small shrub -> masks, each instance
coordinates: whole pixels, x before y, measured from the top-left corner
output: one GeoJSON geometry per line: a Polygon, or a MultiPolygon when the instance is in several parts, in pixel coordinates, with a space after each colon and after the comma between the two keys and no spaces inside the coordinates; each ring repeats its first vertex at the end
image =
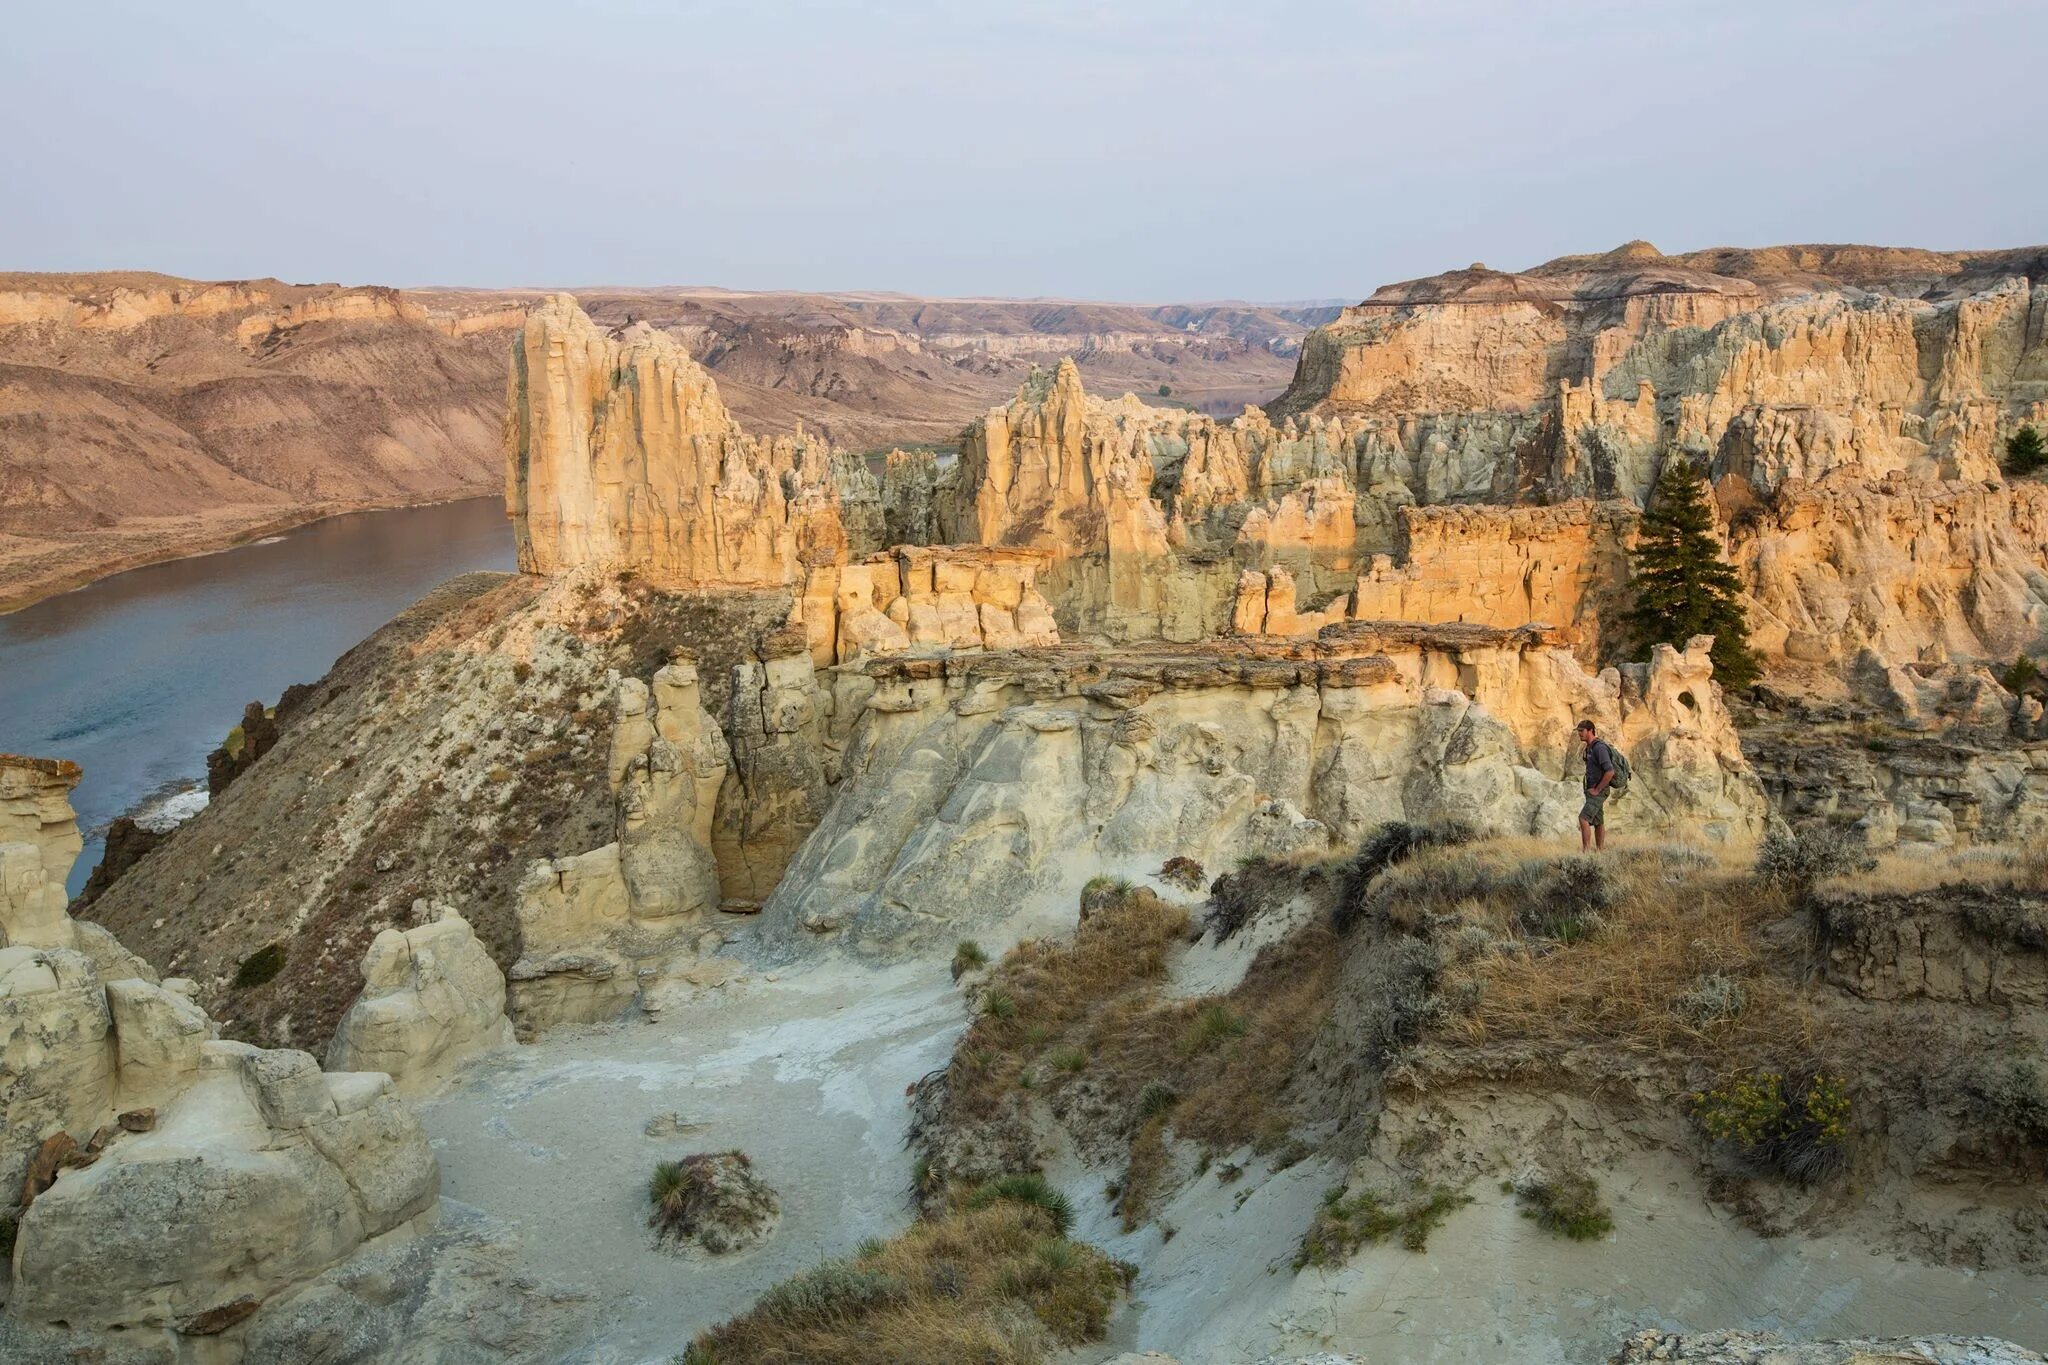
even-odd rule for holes
{"type": "Polygon", "coordinates": [[[1699,977],[1692,988],[1673,999],[1672,1013],[1696,1028],[1734,1019],[1741,1014],[1747,1003],[1746,992],[1740,982],[1725,975],[1714,973],[1699,977]]]}
{"type": "Polygon", "coordinates": [[[1079,1047],[1068,1047],[1054,1051],[1048,1058],[1049,1063],[1058,1071],[1068,1074],[1076,1074],[1087,1068],[1089,1055],[1079,1047]]]}
{"type": "Polygon", "coordinates": [[[979,1186],[968,1196],[965,1206],[971,1210],[983,1209],[999,1200],[1025,1204],[1041,1209],[1049,1216],[1056,1232],[1063,1237],[1072,1225],[1072,1210],[1066,1196],[1053,1187],[1041,1173],[1023,1173],[1003,1176],[979,1186]]]}
{"type": "Polygon", "coordinates": [[[1293,1260],[1294,1269],[1342,1263],[1363,1244],[1381,1242],[1398,1233],[1402,1246],[1411,1251],[1424,1252],[1430,1234],[1455,1210],[1470,1202],[1470,1197],[1444,1186],[1431,1186],[1404,1200],[1389,1201],[1385,1196],[1368,1190],[1347,1198],[1340,1187],[1328,1191],[1293,1260]]]}
{"type": "Polygon", "coordinates": [[[252,989],[267,984],[280,973],[287,960],[287,951],[283,943],[271,943],[247,956],[239,966],[232,983],[232,988],[237,990],[252,989]]]}
{"type": "Polygon", "coordinates": [[[1516,876],[1526,887],[1516,909],[1516,923],[1526,932],[1569,945],[1585,940],[1605,925],[1605,915],[1619,899],[1615,879],[1605,862],[1580,857],[1524,863],[1516,876]]]}
{"type": "Polygon", "coordinates": [[[2048,1147],[2048,1098],[2039,1069],[2030,1062],[2021,1061],[2004,1064],[1986,1064],[1970,1074],[1963,1084],[1969,1118],[1980,1131],[1995,1141],[2029,1147],[2048,1147]]]}
{"type": "Polygon", "coordinates": [[[533,671],[530,663],[523,661],[513,663],[511,672],[516,683],[523,684],[529,680],[533,671]]]}
{"type": "Polygon", "coordinates": [[[2018,696],[2039,686],[2041,671],[2031,657],[2021,653],[2001,674],[1999,681],[2008,692],[2018,696]]]}
{"type": "Polygon", "coordinates": [[[987,965],[989,959],[985,950],[974,940],[961,940],[957,946],[951,965],[951,976],[956,982],[968,972],[977,970],[987,965]]]}
{"type": "Polygon", "coordinates": [[[1802,1185],[1813,1185],[1838,1174],[1845,1166],[1851,1103],[1843,1080],[1823,1072],[1808,1073],[1788,1082],[1779,1071],[1761,1071],[1735,1078],[1693,1097],[1693,1117],[1700,1130],[1754,1169],[1784,1177],[1802,1185]]]}
{"type": "Polygon", "coordinates": [[[1804,897],[1816,884],[1829,878],[1872,869],[1877,864],[1862,838],[1852,831],[1831,825],[1815,825],[1796,834],[1779,825],[1773,825],[1762,842],[1755,868],[1756,876],[1768,883],[1783,886],[1804,897]]]}
{"type": "Polygon", "coordinates": [[[789,1328],[828,1323],[845,1317],[857,1317],[905,1300],[906,1286],[894,1275],[833,1260],[771,1287],[756,1303],[753,1313],[789,1328]]]}
{"type": "Polygon", "coordinates": [[[1183,1050],[1190,1054],[1205,1052],[1227,1040],[1242,1037],[1249,1031],[1249,1025],[1245,1017],[1219,1001],[1203,1006],[1191,1023],[1183,1041],[1183,1050]]]}
{"type": "Polygon", "coordinates": [[[1468,842],[1476,836],[1470,828],[1460,824],[1427,826],[1395,821],[1380,824],[1342,869],[1332,915],[1333,926],[1341,933],[1348,932],[1366,912],[1366,892],[1380,874],[1424,849],[1468,842]]]}
{"type": "Polygon", "coordinates": [[[1197,891],[1201,889],[1206,878],[1205,869],[1199,861],[1185,856],[1176,856],[1167,860],[1158,873],[1159,879],[1184,891],[1197,891]]]}
{"type": "Polygon", "coordinates": [[[1591,1240],[1604,1236],[1614,1228],[1611,1213],[1600,1196],[1598,1186],[1590,1176],[1581,1172],[1568,1172],[1559,1175],[1539,1174],[1516,1186],[1516,1193],[1523,1206],[1522,1215],[1535,1221],[1548,1232],[1575,1241],[1591,1240]]]}
{"type": "Polygon", "coordinates": [[[992,1019],[1007,1021],[1013,1019],[1018,1011],[1015,997],[1007,990],[999,987],[991,989],[984,994],[981,1003],[981,1013],[992,1019]]]}

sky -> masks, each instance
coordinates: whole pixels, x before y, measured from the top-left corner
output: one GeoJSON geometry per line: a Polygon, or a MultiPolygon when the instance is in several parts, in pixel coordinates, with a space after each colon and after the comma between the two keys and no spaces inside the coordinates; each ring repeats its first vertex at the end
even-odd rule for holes
{"type": "Polygon", "coordinates": [[[650,0],[349,0],[343,4],[5,0],[0,51],[0,270],[148,269],[195,277],[490,286],[653,284],[1160,301],[1351,299],[1387,282],[1479,262],[1506,269],[1645,237],[1665,250],[1833,240],[1962,249],[2048,241],[2048,4],[2041,0],[1410,1],[1342,4],[1239,0],[654,3],[650,0]]]}

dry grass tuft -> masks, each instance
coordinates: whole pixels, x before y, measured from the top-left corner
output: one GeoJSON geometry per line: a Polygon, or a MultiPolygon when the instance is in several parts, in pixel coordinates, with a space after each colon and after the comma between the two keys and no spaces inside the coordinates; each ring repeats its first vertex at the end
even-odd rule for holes
{"type": "MultiPolygon", "coordinates": [[[[1070,945],[1037,940],[1018,945],[998,963],[946,1075],[948,1124],[1026,1123],[1024,1100],[1041,1095],[1071,1121],[1092,1125],[1095,1140],[1121,1145],[1129,1157],[1117,1204],[1127,1227],[1135,1228],[1148,1214],[1172,1166],[1171,1138],[1191,1140],[1213,1155],[1249,1143],[1268,1151],[1287,1140],[1290,1126],[1281,1092],[1327,1015],[1337,967],[1335,934],[1317,922],[1258,955],[1240,985],[1225,997],[1175,1000],[1161,997],[1168,952],[1188,931],[1188,914],[1144,889],[1098,887],[1070,945]],[[1084,1102],[1066,1104],[1076,1086],[1084,1102]]],[[[976,1170],[953,1168],[948,1179],[975,1179],[976,1170]]]]}
{"type": "Polygon", "coordinates": [[[1003,957],[981,1001],[976,1019],[958,1046],[948,1070],[950,1101],[960,1115],[974,1119],[995,1114],[1047,1046],[1057,1042],[1074,1046],[1068,1036],[1107,1001],[1120,999],[1135,987],[1164,978],[1168,949],[1187,932],[1188,913],[1145,890],[1126,889],[1112,897],[1098,889],[1095,908],[1081,922],[1070,945],[1048,940],[1026,940],[1003,957]]]}
{"type": "Polygon", "coordinates": [[[1052,1213],[1037,1200],[998,1194],[978,1202],[971,1197],[885,1243],[866,1243],[857,1256],[825,1263],[770,1289],[747,1313],[700,1335],[681,1358],[683,1365],[793,1365],[799,1362],[833,1362],[837,1365],[954,1365],[965,1360],[994,1365],[1037,1365],[1063,1350],[1103,1338],[1111,1310],[1136,1269],[1062,1236],[1052,1213]]]}
{"type": "Polygon", "coordinates": [[[1736,863],[1678,847],[1612,851],[1599,858],[1516,858],[1512,847],[1468,846],[1426,853],[1384,877],[1373,893],[1417,922],[1433,918],[1439,929],[1456,926],[1442,993],[1469,1008],[1437,1021],[1440,1034],[1473,1042],[1521,1042],[1542,1048],[1594,1043],[1624,1051],[1673,1053],[1720,1067],[1820,1044],[1816,1024],[1769,956],[1758,933],[1792,912],[1792,891],[1762,882],[1736,863]]]}
{"type": "Polygon", "coordinates": [[[1430,1234],[1455,1210],[1471,1202],[1470,1197],[1445,1186],[1429,1186],[1400,1198],[1369,1190],[1348,1197],[1341,1187],[1328,1191],[1293,1260],[1294,1269],[1340,1264],[1365,1243],[1378,1243],[1396,1235],[1408,1251],[1425,1252],[1430,1234]]]}

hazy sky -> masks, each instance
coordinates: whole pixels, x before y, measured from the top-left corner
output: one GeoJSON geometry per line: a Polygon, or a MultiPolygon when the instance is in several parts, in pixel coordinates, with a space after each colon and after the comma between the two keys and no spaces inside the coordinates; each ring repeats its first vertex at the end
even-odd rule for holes
{"type": "Polygon", "coordinates": [[[152,269],[185,275],[408,284],[676,283],[1161,300],[1359,297],[1380,283],[1480,261],[1504,269],[1643,236],[1671,251],[1723,244],[1848,240],[1956,248],[2048,240],[2048,2],[1974,0],[1388,3],[1197,2],[682,3],[346,0],[338,4],[7,0],[0,46],[0,269],[152,269]]]}

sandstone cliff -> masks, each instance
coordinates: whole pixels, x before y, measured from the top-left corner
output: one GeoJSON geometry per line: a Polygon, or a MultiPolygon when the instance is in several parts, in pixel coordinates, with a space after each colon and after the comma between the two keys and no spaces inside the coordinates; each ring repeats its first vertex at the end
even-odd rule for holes
{"type": "Polygon", "coordinates": [[[803,435],[766,440],[746,437],[720,401],[716,384],[673,337],[639,324],[615,339],[600,331],[567,295],[555,295],[528,315],[508,388],[506,502],[514,524],[522,570],[550,573],[580,566],[631,570],[660,586],[781,586],[797,581],[802,566],[842,559],[846,547],[827,450],[803,435]]]}
{"type": "Polygon", "coordinates": [[[1667,259],[1642,242],[1602,256],[1567,258],[1519,275],[1473,268],[1384,288],[1311,336],[1277,414],[1354,413],[1418,469],[1446,433],[1479,440],[1495,493],[1643,498],[1662,459],[1678,451],[1765,488],[1856,463],[1870,476],[1995,477],[1995,442],[2021,420],[2048,412],[2048,267],[2040,250],[1961,257],[1835,248],[1784,248],[1771,252],[1711,252],[1667,259]]]}

